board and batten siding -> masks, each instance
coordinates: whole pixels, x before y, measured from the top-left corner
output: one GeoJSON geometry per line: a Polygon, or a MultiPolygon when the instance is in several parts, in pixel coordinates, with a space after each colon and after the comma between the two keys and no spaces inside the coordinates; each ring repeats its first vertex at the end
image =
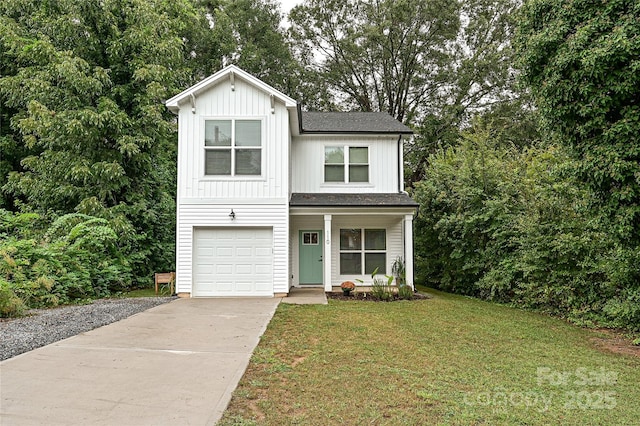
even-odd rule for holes
{"type": "Polygon", "coordinates": [[[293,137],[291,158],[292,170],[291,181],[292,193],[299,193],[397,193],[399,188],[398,183],[399,176],[398,165],[398,136],[380,136],[358,135],[332,136],[324,135],[306,135],[293,137]],[[351,183],[345,184],[324,182],[324,146],[367,146],[369,150],[369,183],[351,183]]]}
{"type": "Polygon", "coordinates": [[[179,210],[179,217],[177,237],[177,266],[176,289],[177,293],[192,293],[193,265],[193,237],[195,228],[245,228],[256,227],[273,229],[273,293],[287,293],[289,287],[288,283],[289,263],[288,251],[289,237],[288,209],[286,204],[234,205],[236,219],[232,221],[229,216],[230,211],[228,204],[181,204],[179,210]]]}
{"type": "Polygon", "coordinates": [[[288,253],[289,234],[288,221],[289,169],[289,147],[291,138],[289,130],[289,113],[284,104],[276,99],[272,114],[270,94],[237,77],[232,91],[230,81],[225,79],[196,96],[194,114],[188,102],[178,111],[179,129],[178,169],[177,184],[176,287],[177,293],[192,293],[193,271],[193,237],[195,228],[228,228],[267,227],[273,229],[273,293],[288,293],[289,258],[288,253]],[[204,137],[205,119],[235,119],[258,119],[262,121],[262,175],[242,177],[204,176],[204,137]],[[236,216],[235,221],[228,217],[232,208],[236,216]]]}
{"type": "Polygon", "coordinates": [[[179,110],[178,196],[182,198],[191,199],[214,198],[286,198],[288,194],[288,184],[289,144],[290,140],[288,111],[282,103],[276,100],[274,113],[271,112],[271,102],[269,94],[237,78],[233,92],[229,82],[225,80],[196,97],[196,114],[192,113],[191,107],[187,105],[179,110]],[[204,135],[205,119],[231,119],[233,118],[258,119],[262,121],[262,150],[263,162],[262,177],[213,177],[204,175],[204,135]]]}

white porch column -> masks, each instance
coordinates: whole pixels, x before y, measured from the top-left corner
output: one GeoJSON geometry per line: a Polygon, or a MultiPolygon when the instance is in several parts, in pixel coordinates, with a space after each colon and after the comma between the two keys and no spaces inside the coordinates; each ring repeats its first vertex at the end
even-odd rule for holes
{"type": "Polygon", "coordinates": [[[405,265],[406,283],[410,285],[415,289],[414,280],[414,268],[413,245],[413,230],[412,225],[413,219],[413,215],[409,214],[404,216],[404,253],[405,265]]]}
{"type": "Polygon", "coordinates": [[[332,215],[324,215],[324,237],[323,264],[323,278],[324,288],[326,292],[332,291],[331,272],[331,255],[332,251],[331,234],[331,227],[332,215]]]}

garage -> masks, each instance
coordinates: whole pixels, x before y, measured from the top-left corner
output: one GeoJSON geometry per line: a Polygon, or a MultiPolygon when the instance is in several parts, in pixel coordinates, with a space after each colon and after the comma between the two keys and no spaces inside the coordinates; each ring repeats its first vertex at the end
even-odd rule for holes
{"type": "Polygon", "coordinates": [[[273,296],[273,228],[237,228],[194,228],[193,279],[192,296],[197,297],[273,296]]]}

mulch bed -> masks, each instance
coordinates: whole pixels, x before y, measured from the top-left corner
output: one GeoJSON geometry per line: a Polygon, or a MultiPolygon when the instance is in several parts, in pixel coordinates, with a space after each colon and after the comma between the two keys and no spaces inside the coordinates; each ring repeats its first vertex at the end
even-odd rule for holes
{"type": "MultiPolygon", "coordinates": [[[[355,293],[352,292],[349,296],[345,296],[343,293],[333,292],[327,292],[326,295],[328,299],[348,301],[361,301],[380,302],[384,302],[399,301],[404,299],[399,299],[397,295],[394,295],[392,300],[382,300],[378,298],[373,297],[370,292],[365,292],[359,291],[355,293]]],[[[413,300],[423,300],[433,298],[430,295],[422,293],[413,293],[413,300]]]]}

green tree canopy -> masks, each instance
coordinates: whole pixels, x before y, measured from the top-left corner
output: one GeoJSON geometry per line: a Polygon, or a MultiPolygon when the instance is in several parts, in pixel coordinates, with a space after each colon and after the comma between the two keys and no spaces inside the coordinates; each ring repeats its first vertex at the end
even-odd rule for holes
{"type": "Polygon", "coordinates": [[[291,34],[298,52],[312,57],[307,59],[319,85],[325,85],[334,97],[334,102],[348,109],[358,109],[364,111],[386,111],[401,121],[411,122],[425,105],[425,101],[441,90],[445,83],[444,74],[451,61],[445,46],[454,40],[459,30],[459,3],[449,1],[427,1],[409,0],[397,1],[333,0],[309,0],[291,11],[292,30],[291,34]]]}
{"type": "Polygon", "coordinates": [[[298,91],[297,86],[297,64],[294,60],[287,40],[284,31],[280,26],[282,17],[279,7],[279,3],[274,0],[201,0],[201,4],[205,6],[214,32],[215,38],[221,42],[224,51],[221,59],[224,65],[232,63],[287,94],[295,95],[298,91]]]}
{"type": "Polygon", "coordinates": [[[593,207],[601,210],[613,220],[611,230],[624,240],[637,245],[640,239],[640,2],[632,0],[589,1],[536,0],[525,2],[521,12],[517,42],[523,79],[531,88],[548,132],[559,142],[572,149],[578,161],[577,174],[597,195],[597,204],[593,207]]]}
{"type": "Polygon", "coordinates": [[[27,150],[29,155],[19,159],[19,167],[12,172],[2,189],[4,193],[25,209],[58,215],[74,211],[108,218],[120,233],[120,244],[129,246],[134,269],[142,277],[157,268],[170,268],[173,261],[175,172],[175,120],[165,109],[163,101],[191,84],[214,67],[220,67],[219,54],[223,47],[216,43],[203,10],[195,7],[187,0],[106,0],[98,2],[11,0],[0,3],[0,58],[3,74],[0,80],[0,97],[3,112],[8,111],[9,128],[3,122],[3,148],[10,147],[18,156],[27,150]]]}
{"type": "Polygon", "coordinates": [[[314,97],[333,101],[318,105],[325,108],[337,107],[348,110],[385,111],[417,130],[418,136],[408,148],[410,163],[408,177],[410,184],[421,179],[428,156],[438,144],[455,143],[460,127],[469,123],[470,117],[496,104],[514,97],[513,86],[512,53],[510,42],[513,26],[511,18],[518,2],[511,0],[484,0],[462,1],[436,0],[347,0],[309,0],[292,10],[290,17],[292,23],[291,34],[296,54],[306,71],[306,78],[315,84],[314,97]]]}

